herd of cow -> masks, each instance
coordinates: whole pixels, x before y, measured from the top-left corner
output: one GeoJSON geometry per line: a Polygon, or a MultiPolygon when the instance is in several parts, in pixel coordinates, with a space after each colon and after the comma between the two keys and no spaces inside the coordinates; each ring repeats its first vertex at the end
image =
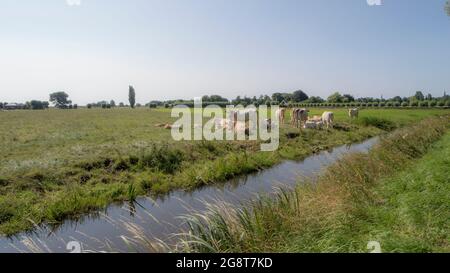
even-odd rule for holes
{"type": "MultiPolygon", "coordinates": [[[[324,127],[329,128],[333,128],[334,120],[334,113],[329,111],[324,112],[321,116],[316,116],[309,117],[309,110],[305,109],[293,108],[291,115],[291,125],[297,128],[314,129],[321,129],[324,127]]],[[[277,116],[281,124],[285,123],[286,108],[282,108],[277,111],[277,116]]],[[[350,118],[358,118],[359,114],[359,108],[355,108],[353,109],[349,109],[348,112],[350,118]]]]}
{"type": "MultiPolygon", "coordinates": [[[[315,115],[311,117],[309,115],[309,110],[302,108],[293,108],[291,114],[291,120],[290,122],[291,126],[301,129],[314,129],[333,128],[334,122],[334,112],[326,111],[320,116],[315,115]]],[[[222,128],[237,131],[249,131],[249,127],[245,121],[238,121],[238,116],[243,114],[246,118],[250,115],[257,115],[256,110],[243,110],[241,111],[233,111],[229,118],[219,118],[215,119],[215,124],[217,129],[222,128]]],[[[281,124],[285,124],[285,120],[287,109],[285,108],[281,108],[277,110],[276,115],[280,123],[281,124]]],[[[348,109],[348,114],[351,119],[358,118],[359,116],[359,108],[348,109]]],[[[179,129],[174,127],[174,125],[166,124],[158,124],[154,126],[166,128],[167,129],[179,129]]],[[[271,119],[266,119],[263,126],[267,126],[267,128],[272,128],[272,123],[271,119]]],[[[200,124],[195,126],[201,126],[200,124]]]]}

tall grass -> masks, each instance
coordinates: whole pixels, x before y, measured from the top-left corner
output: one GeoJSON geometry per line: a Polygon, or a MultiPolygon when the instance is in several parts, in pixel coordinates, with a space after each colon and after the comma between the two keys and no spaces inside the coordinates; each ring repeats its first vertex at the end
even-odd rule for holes
{"type": "Polygon", "coordinates": [[[358,251],[360,242],[352,241],[352,223],[354,219],[365,219],[367,213],[362,208],[375,204],[380,204],[384,202],[375,189],[381,179],[404,169],[416,159],[421,157],[429,150],[430,146],[440,138],[449,127],[449,116],[427,119],[415,125],[398,130],[381,140],[368,154],[357,153],[346,156],[330,167],[313,183],[299,185],[294,191],[280,190],[275,199],[262,198],[243,208],[234,208],[223,204],[212,206],[206,214],[186,217],[190,228],[188,233],[184,234],[182,246],[184,251],[195,252],[279,252],[288,251],[327,252],[358,251]]]}
{"type": "Polygon", "coordinates": [[[364,126],[372,126],[386,131],[390,131],[396,128],[396,126],[394,122],[385,118],[382,118],[374,116],[365,116],[358,120],[358,123],[364,126]]]}

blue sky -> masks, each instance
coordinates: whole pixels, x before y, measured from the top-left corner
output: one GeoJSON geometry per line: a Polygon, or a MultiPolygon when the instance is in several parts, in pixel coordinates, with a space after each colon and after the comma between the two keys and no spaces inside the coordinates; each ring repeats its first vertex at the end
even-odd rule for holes
{"type": "Polygon", "coordinates": [[[271,0],[127,0],[81,0],[81,5],[69,6],[65,0],[0,0],[0,101],[23,101],[33,99],[47,100],[49,92],[62,90],[67,91],[73,101],[80,104],[101,100],[127,101],[128,84],[134,85],[137,92],[137,100],[142,103],[157,99],[191,98],[205,94],[220,94],[230,98],[240,95],[249,96],[302,89],[309,94],[325,97],[335,91],[361,96],[388,97],[396,95],[407,96],[418,90],[441,96],[446,89],[450,94],[450,18],[443,10],[445,0],[384,0],[382,6],[369,6],[365,0],[271,0]]]}

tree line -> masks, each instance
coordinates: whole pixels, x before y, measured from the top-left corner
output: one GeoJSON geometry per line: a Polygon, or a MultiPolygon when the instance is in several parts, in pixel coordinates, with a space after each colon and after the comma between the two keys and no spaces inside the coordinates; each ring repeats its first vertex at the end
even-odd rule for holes
{"type": "MultiPolygon", "coordinates": [[[[204,95],[202,98],[203,106],[212,105],[226,106],[230,104],[237,105],[253,105],[257,106],[262,105],[278,105],[282,107],[289,107],[298,105],[307,106],[346,106],[350,107],[355,106],[385,106],[404,107],[408,106],[415,107],[450,107],[450,97],[445,91],[443,97],[434,97],[429,93],[425,95],[422,91],[416,91],[413,96],[405,97],[396,96],[388,99],[381,98],[365,97],[356,98],[352,95],[347,93],[334,92],[325,99],[318,96],[309,96],[303,90],[298,90],[290,93],[283,93],[277,92],[270,95],[263,95],[250,97],[244,96],[245,97],[238,96],[234,99],[230,100],[219,95],[204,95]]],[[[136,92],[133,86],[129,86],[128,95],[129,99],[128,104],[121,102],[117,104],[114,100],[106,101],[107,100],[87,104],[86,108],[101,108],[108,109],[116,107],[142,107],[141,103],[136,103],[136,92]]],[[[77,109],[79,105],[73,104],[66,92],[60,91],[49,94],[49,100],[53,104],[55,108],[64,109],[77,109]]],[[[28,109],[37,110],[49,108],[49,102],[45,101],[32,100],[23,104],[16,104],[12,105],[5,102],[0,104],[0,108],[19,109],[28,109]]],[[[182,104],[189,106],[194,106],[194,100],[187,100],[179,99],[173,100],[159,101],[155,100],[148,102],[143,106],[152,108],[163,107],[167,108],[182,104]]]]}
{"type": "MultiPolygon", "coordinates": [[[[240,104],[245,106],[250,105],[278,105],[284,107],[288,107],[296,105],[300,105],[331,106],[335,105],[356,106],[363,106],[367,105],[374,106],[421,106],[423,107],[450,106],[450,97],[446,93],[441,97],[434,97],[430,94],[424,95],[423,91],[417,91],[413,96],[405,97],[396,96],[388,99],[382,98],[364,97],[356,98],[350,94],[342,94],[339,92],[334,92],[325,99],[318,96],[308,96],[303,90],[298,90],[291,93],[273,93],[271,96],[267,95],[261,95],[258,97],[245,97],[238,96],[234,99],[230,101],[226,99],[222,99],[214,101],[205,99],[206,98],[216,98],[221,96],[203,96],[203,105],[218,104],[216,105],[229,104],[237,105],[240,104]]],[[[176,101],[168,101],[167,103],[175,105],[180,104],[193,105],[193,101],[187,101],[180,100],[176,101]]]]}

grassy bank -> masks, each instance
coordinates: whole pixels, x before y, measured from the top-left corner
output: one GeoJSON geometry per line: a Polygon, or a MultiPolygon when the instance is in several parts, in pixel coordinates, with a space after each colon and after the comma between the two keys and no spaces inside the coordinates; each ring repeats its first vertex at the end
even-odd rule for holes
{"type": "MultiPolygon", "coordinates": [[[[112,109],[78,109],[80,110],[17,111],[0,113],[0,137],[2,141],[0,165],[0,234],[9,235],[33,227],[33,223],[57,224],[64,220],[98,208],[102,208],[115,201],[132,200],[140,195],[153,194],[163,194],[174,189],[191,189],[210,183],[224,181],[233,177],[269,167],[285,159],[301,159],[315,152],[339,145],[359,141],[431,116],[446,113],[441,110],[365,110],[358,121],[349,121],[344,110],[335,110],[337,122],[335,130],[311,131],[301,133],[285,124],[280,131],[280,148],[277,152],[265,153],[259,151],[259,142],[238,141],[228,142],[174,142],[170,136],[170,131],[153,126],[159,123],[171,123],[170,112],[165,109],[112,109]]],[[[320,114],[323,109],[311,109],[311,114],[320,114]]]]}
{"type": "Polygon", "coordinates": [[[187,251],[200,252],[367,252],[368,241],[379,241],[383,252],[422,252],[449,251],[450,217],[450,207],[448,203],[450,196],[450,166],[449,162],[450,148],[449,118],[448,117],[430,119],[413,126],[402,129],[385,138],[368,154],[350,154],[327,169],[315,184],[302,184],[292,191],[281,191],[274,200],[262,198],[245,209],[233,209],[222,204],[212,209],[206,217],[196,215],[190,219],[191,235],[187,236],[185,244],[187,251]]]}

